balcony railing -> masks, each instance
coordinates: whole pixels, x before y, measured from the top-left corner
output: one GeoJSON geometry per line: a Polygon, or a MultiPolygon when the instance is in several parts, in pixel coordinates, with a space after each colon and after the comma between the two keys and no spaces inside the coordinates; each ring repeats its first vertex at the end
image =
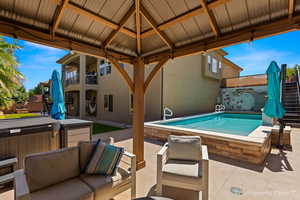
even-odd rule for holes
{"type": "Polygon", "coordinates": [[[77,75],[69,78],[66,78],[64,82],[65,84],[65,86],[76,84],[79,84],[79,76],[77,75]]]}
{"type": "Polygon", "coordinates": [[[97,84],[97,74],[95,73],[86,73],[86,84],[97,84]]]}

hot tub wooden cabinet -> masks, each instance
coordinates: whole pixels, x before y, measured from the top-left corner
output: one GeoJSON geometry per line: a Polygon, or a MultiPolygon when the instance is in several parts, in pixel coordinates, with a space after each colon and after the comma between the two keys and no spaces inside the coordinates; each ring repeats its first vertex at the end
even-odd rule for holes
{"type": "Polygon", "coordinates": [[[59,129],[54,128],[57,121],[49,118],[29,118],[27,119],[18,119],[0,120],[0,158],[15,157],[18,159],[17,165],[17,169],[23,168],[23,160],[26,155],[29,154],[48,151],[60,148],[60,136],[59,129]]]}
{"type": "Polygon", "coordinates": [[[68,119],[66,120],[60,120],[62,139],[61,143],[63,148],[64,147],[68,147],[77,146],[80,141],[90,141],[91,139],[93,122],[84,120],[74,119],[68,119]]]}
{"type": "Polygon", "coordinates": [[[247,136],[242,136],[220,133],[209,131],[198,130],[175,127],[159,125],[152,123],[145,123],[144,130],[145,137],[163,141],[167,141],[168,135],[194,135],[201,136],[202,140],[202,143],[208,146],[208,152],[237,160],[244,161],[255,164],[262,164],[269,153],[271,149],[271,127],[260,126],[247,136]]]}

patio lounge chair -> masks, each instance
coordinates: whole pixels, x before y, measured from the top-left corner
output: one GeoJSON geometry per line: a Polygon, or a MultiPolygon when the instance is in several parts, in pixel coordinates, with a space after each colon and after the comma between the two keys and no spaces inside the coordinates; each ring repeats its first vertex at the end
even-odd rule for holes
{"type": "Polygon", "coordinates": [[[208,155],[207,146],[201,145],[201,141],[200,137],[194,136],[169,136],[168,141],[162,148],[157,155],[157,194],[160,195],[162,194],[162,185],[164,185],[197,191],[202,191],[202,200],[207,200],[209,187],[208,186],[209,160],[208,155]]]}
{"type": "Polygon", "coordinates": [[[120,166],[118,169],[116,175],[112,176],[91,175],[83,174],[82,172],[84,167],[95,144],[95,142],[80,142],[78,146],[43,153],[39,153],[30,155],[25,158],[25,166],[24,170],[19,170],[15,172],[15,185],[16,199],[19,200],[75,200],[107,200],[111,199],[118,194],[131,188],[131,198],[135,198],[136,170],[136,159],[134,155],[127,152],[124,153],[121,163],[123,159],[130,159],[130,171],[120,166]]]}

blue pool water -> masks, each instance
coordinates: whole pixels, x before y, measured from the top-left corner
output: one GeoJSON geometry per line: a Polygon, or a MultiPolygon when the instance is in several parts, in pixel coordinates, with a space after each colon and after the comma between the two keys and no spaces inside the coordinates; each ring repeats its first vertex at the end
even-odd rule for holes
{"type": "Polygon", "coordinates": [[[180,120],[165,122],[160,122],[159,125],[174,126],[192,129],[212,131],[237,135],[247,136],[254,130],[259,126],[262,125],[262,119],[261,115],[253,114],[235,114],[223,113],[214,114],[210,115],[184,119],[180,120]]]}

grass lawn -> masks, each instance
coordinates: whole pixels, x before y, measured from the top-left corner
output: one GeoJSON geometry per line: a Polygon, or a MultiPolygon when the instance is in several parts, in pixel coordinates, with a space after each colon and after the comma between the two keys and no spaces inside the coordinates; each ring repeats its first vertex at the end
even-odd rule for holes
{"type": "Polygon", "coordinates": [[[39,114],[31,113],[21,113],[19,114],[8,114],[0,115],[0,119],[10,119],[21,118],[30,117],[34,117],[39,116],[39,114]]]}
{"type": "Polygon", "coordinates": [[[94,123],[93,126],[93,134],[99,134],[112,131],[121,130],[124,128],[115,127],[107,125],[100,124],[98,123],[94,123]]]}

